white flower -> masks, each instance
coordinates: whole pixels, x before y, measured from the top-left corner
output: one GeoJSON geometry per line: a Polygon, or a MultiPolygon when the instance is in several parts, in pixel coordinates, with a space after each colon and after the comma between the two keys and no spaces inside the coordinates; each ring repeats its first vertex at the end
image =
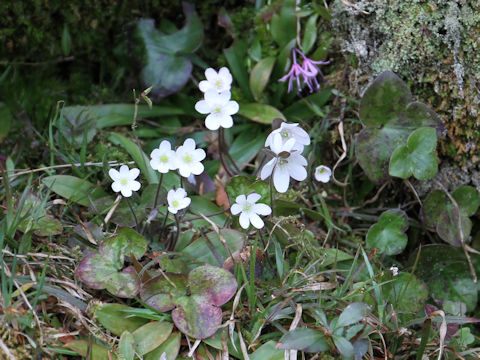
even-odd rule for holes
{"type": "Polygon", "coordinates": [[[295,144],[292,149],[297,151],[302,152],[305,146],[310,144],[310,138],[308,134],[305,130],[298,126],[298,123],[290,123],[282,122],[279,128],[271,132],[266,139],[265,146],[271,146],[274,137],[278,132],[281,136],[283,143],[291,139],[295,139],[295,144]]]}
{"type": "Polygon", "coordinates": [[[398,274],[398,272],[399,268],[395,266],[392,266],[389,270],[391,271],[393,276],[397,276],[398,274]]]}
{"type": "Polygon", "coordinates": [[[207,80],[204,80],[199,83],[199,87],[200,91],[205,92],[211,88],[217,92],[221,92],[230,90],[232,81],[232,76],[228,68],[222,67],[218,73],[212,68],[208,68],[205,72],[205,76],[207,80]]]}
{"type": "Polygon", "coordinates": [[[307,161],[300,153],[300,151],[294,151],[292,150],[295,144],[295,138],[288,139],[285,143],[282,140],[282,135],[279,133],[275,133],[270,146],[271,150],[277,155],[266,164],[265,164],[261,171],[261,179],[263,180],[269,177],[273,173],[273,184],[278,192],[283,193],[287,191],[289,186],[290,178],[291,177],[296,180],[301,181],[306,179],[307,173],[305,166],[307,166],[307,161]]]}
{"type": "Polygon", "coordinates": [[[254,192],[247,196],[245,195],[240,195],[236,197],[236,203],[231,206],[231,212],[234,216],[240,214],[239,221],[242,228],[247,229],[251,223],[255,228],[260,229],[264,226],[264,222],[258,215],[263,215],[265,216],[271,214],[271,209],[268,205],[260,203],[256,203],[262,196],[254,192]]]}
{"type": "Polygon", "coordinates": [[[188,197],[186,191],[182,188],[180,188],[176,190],[170,189],[167,195],[168,207],[168,211],[173,214],[175,214],[180,210],[187,208],[190,204],[192,200],[188,197]]]}
{"type": "Polygon", "coordinates": [[[205,126],[210,130],[216,130],[220,127],[229,128],[233,126],[233,120],[232,115],[238,112],[239,106],[236,101],[230,101],[231,94],[229,90],[219,93],[213,89],[211,89],[206,91],[204,100],[198,101],[195,105],[195,109],[202,114],[209,114],[205,120],[205,126]]]}
{"type": "Polygon", "coordinates": [[[171,149],[171,145],[169,141],[164,140],[160,143],[159,148],[153,150],[151,154],[151,158],[150,162],[151,166],[154,170],[157,170],[161,173],[168,173],[169,170],[173,170],[177,169],[175,151],[171,149]]]}
{"type": "Polygon", "coordinates": [[[139,168],[134,168],[130,170],[127,165],[121,165],[119,172],[115,169],[111,168],[109,171],[109,175],[113,181],[111,186],[114,192],[120,192],[124,197],[128,197],[132,196],[133,191],[138,191],[141,186],[140,182],[134,180],[139,176],[140,172],[139,168]]]}
{"type": "Polygon", "coordinates": [[[316,167],[314,175],[316,180],[320,182],[327,183],[330,181],[330,178],[332,174],[332,170],[328,167],[323,165],[319,165],[321,166],[316,167]]]}
{"type": "Polygon", "coordinates": [[[204,171],[204,167],[201,162],[206,156],[206,152],[202,149],[195,149],[196,145],[194,139],[188,138],[184,141],[183,145],[178,147],[176,151],[176,163],[179,172],[182,177],[188,177],[192,174],[196,175],[200,175],[204,171]]]}

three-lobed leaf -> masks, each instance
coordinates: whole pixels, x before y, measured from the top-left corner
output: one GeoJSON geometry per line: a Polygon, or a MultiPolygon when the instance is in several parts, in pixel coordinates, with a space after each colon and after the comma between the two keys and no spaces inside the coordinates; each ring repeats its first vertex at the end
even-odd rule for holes
{"type": "Polygon", "coordinates": [[[391,157],[389,165],[389,175],[406,179],[413,175],[416,179],[425,180],[434,177],[438,170],[438,166],[437,159],[435,155],[435,151],[437,142],[436,130],[434,128],[424,127],[416,130],[411,133],[407,141],[407,145],[401,145],[395,149],[391,157]]]}

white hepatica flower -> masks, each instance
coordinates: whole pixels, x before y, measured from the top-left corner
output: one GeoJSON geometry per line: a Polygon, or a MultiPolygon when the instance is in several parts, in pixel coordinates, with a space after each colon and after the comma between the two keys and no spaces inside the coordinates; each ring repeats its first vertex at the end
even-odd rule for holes
{"type": "Polygon", "coordinates": [[[271,214],[271,209],[268,205],[260,203],[256,203],[262,196],[254,192],[247,196],[245,195],[240,195],[236,197],[236,203],[231,206],[231,212],[234,216],[240,214],[239,221],[242,228],[247,229],[251,223],[255,228],[259,229],[263,228],[264,224],[263,220],[261,219],[259,215],[265,216],[271,214]]]}
{"type": "Polygon", "coordinates": [[[208,90],[212,89],[217,92],[221,92],[230,90],[232,81],[232,76],[228,68],[223,67],[217,72],[212,68],[208,68],[205,72],[205,76],[207,80],[204,80],[199,83],[199,90],[205,93],[208,90]]]}
{"type": "Polygon", "coordinates": [[[282,141],[282,135],[279,133],[275,133],[270,146],[271,150],[277,155],[266,164],[265,164],[261,171],[261,179],[264,180],[273,174],[273,183],[275,188],[278,192],[283,193],[287,191],[289,186],[290,177],[298,181],[306,180],[307,172],[305,168],[307,165],[307,161],[300,153],[300,151],[294,151],[295,139],[291,138],[285,142],[282,141]]]}
{"type": "Polygon", "coordinates": [[[122,165],[119,170],[111,168],[109,171],[109,175],[113,181],[111,186],[114,192],[120,192],[125,197],[130,197],[134,191],[138,191],[141,186],[140,182],[135,180],[139,175],[141,171],[137,168],[132,168],[131,171],[127,165],[122,165]]]}
{"type": "Polygon", "coordinates": [[[296,150],[301,153],[306,145],[310,145],[310,137],[306,131],[300,127],[298,123],[289,123],[283,122],[279,128],[271,132],[266,139],[265,146],[271,146],[275,134],[280,133],[283,143],[291,139],[295,139],[295,143],[292,150],[296,150]]]}
{"type": "Polygon", "coordinates": [[[315,171],[314,175],[316,180],[320,182],[327,183],[330,181],[330,178],[332,174],[332,170],[328,167],[323,165],[319,165],[315,170],[315,171]]]}
{"type": "Polygon", "coordinates": [[[239,106],[237,102],[229,100],[231,96],[230,91],[224,91],[219,93],[215,90],[211,89],[206,91],[204,100],[201,100],[196,103],[195,108],[200,114],[209,114],[205,120],[205,126],[210,130],[216,130],[220,127],[229,128],[233,126],[233,120],[232,115],[238,112],[239,106]]]}
{"type": "Polygon", "coordinates": [[[190,204],[192,200],[188,197],[186,191],[182,188],[180,188],[176,190],[170,189],[167,195],[168,209],[169,213],[175,214],[180,210],[187,208],[190,204]]]}
{"type": "Polygon", "coordinates": [[[158,171],[161,173],[167,173],[171,170],[177,169],[175,151],[171,149],[171,145],[169,141],[165,140],[160,143],[159,148],[153,150],[150,156],[151,156],[150,164],[153,169],[158,171]]]}
{"type": "Polygon", "coordinates": [[[195,149],[196,144],[193,138],[188,138],[184,141],[183,145],[178,147],[176,151],[176,163],[179,172],[181,176],[188,178],[192,174],[196,175],[200,175],[204,171],[204,167],[201,162],[206,156],[206,152],[202,149],[195,149]]]}

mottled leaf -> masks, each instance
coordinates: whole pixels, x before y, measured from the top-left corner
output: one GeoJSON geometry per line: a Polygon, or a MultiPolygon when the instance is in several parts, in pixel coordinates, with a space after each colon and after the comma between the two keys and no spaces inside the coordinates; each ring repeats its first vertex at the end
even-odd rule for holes
{"type": "Polygon", "coordinates": [[[187,282],[187,278],[184,274],[167,273],[164,275],[160,275],[152,279],[143,285],[141,292],[141,299],[150,306],[162,312],[172,310],[175,306],[175,298],[176,294],[186,294],[187,282]]]}
{"type": "Polygon", "coordinates": [[[405,232],[408,228],[408,218],[405,212],[401,210],[389,210],[382,213],[377,223],[371,226],[366,236],[366,243],[369,248],[376,248],[380,249],[380,252],[389,255],[395,255],[401,253],[405,248],[407,244],[407,236],[405,232]]]}

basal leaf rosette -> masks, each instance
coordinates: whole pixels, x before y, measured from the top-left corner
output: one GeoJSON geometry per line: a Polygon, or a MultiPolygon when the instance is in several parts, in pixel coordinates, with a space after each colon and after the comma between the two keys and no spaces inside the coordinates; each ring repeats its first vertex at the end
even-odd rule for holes
{"type": "Polygon", "coordinates": [[[370,179],[377,184],[388,177],[388,167],[390,158],[394,150],[401,145],[405,145],[408,136],[418,128],[423,127],[440,128],[441,120],[435,112],[422,103],[418,102],[412,102],[411,92],[403,81],[391,71],[386,71],[379,75],[367,88],[362,98],[360,106],[360,118],[365,128],[356,135],[356,155],[360,165],[370,179]]]}
{"type": "Polygon", "coordinates": [[[194,269],[186,276],[182,274],[166,273],[153,278],[143,285],[140,296],[149,305],[162,312],[172,310],[172,319],[179,330],[192,338],[201,339],[207,338],[213,335],[221,324],[222,320],[222,311],[220,306],[224,304],[234,295],[237,288],[236,278],[229,272],[221,268],[205,265],[194,269]]]}
{"type": "Polygon", "coordinates": [[[140,289],[141,282],[137,273],[133,267],[124,267],[125,256],[129,257],[132,253],[136,258],[140,258],[146,252],[146,242],[145,238],[131,229],[127,228],[123,228],[118,231],[116,235],[103,241],[98,250],[84,257],[80,263],[75,273],[78,278],[91,288],[98,289],[106,289],[111,293],[119,297],[130,298],[134,297],[140,289]]]}

